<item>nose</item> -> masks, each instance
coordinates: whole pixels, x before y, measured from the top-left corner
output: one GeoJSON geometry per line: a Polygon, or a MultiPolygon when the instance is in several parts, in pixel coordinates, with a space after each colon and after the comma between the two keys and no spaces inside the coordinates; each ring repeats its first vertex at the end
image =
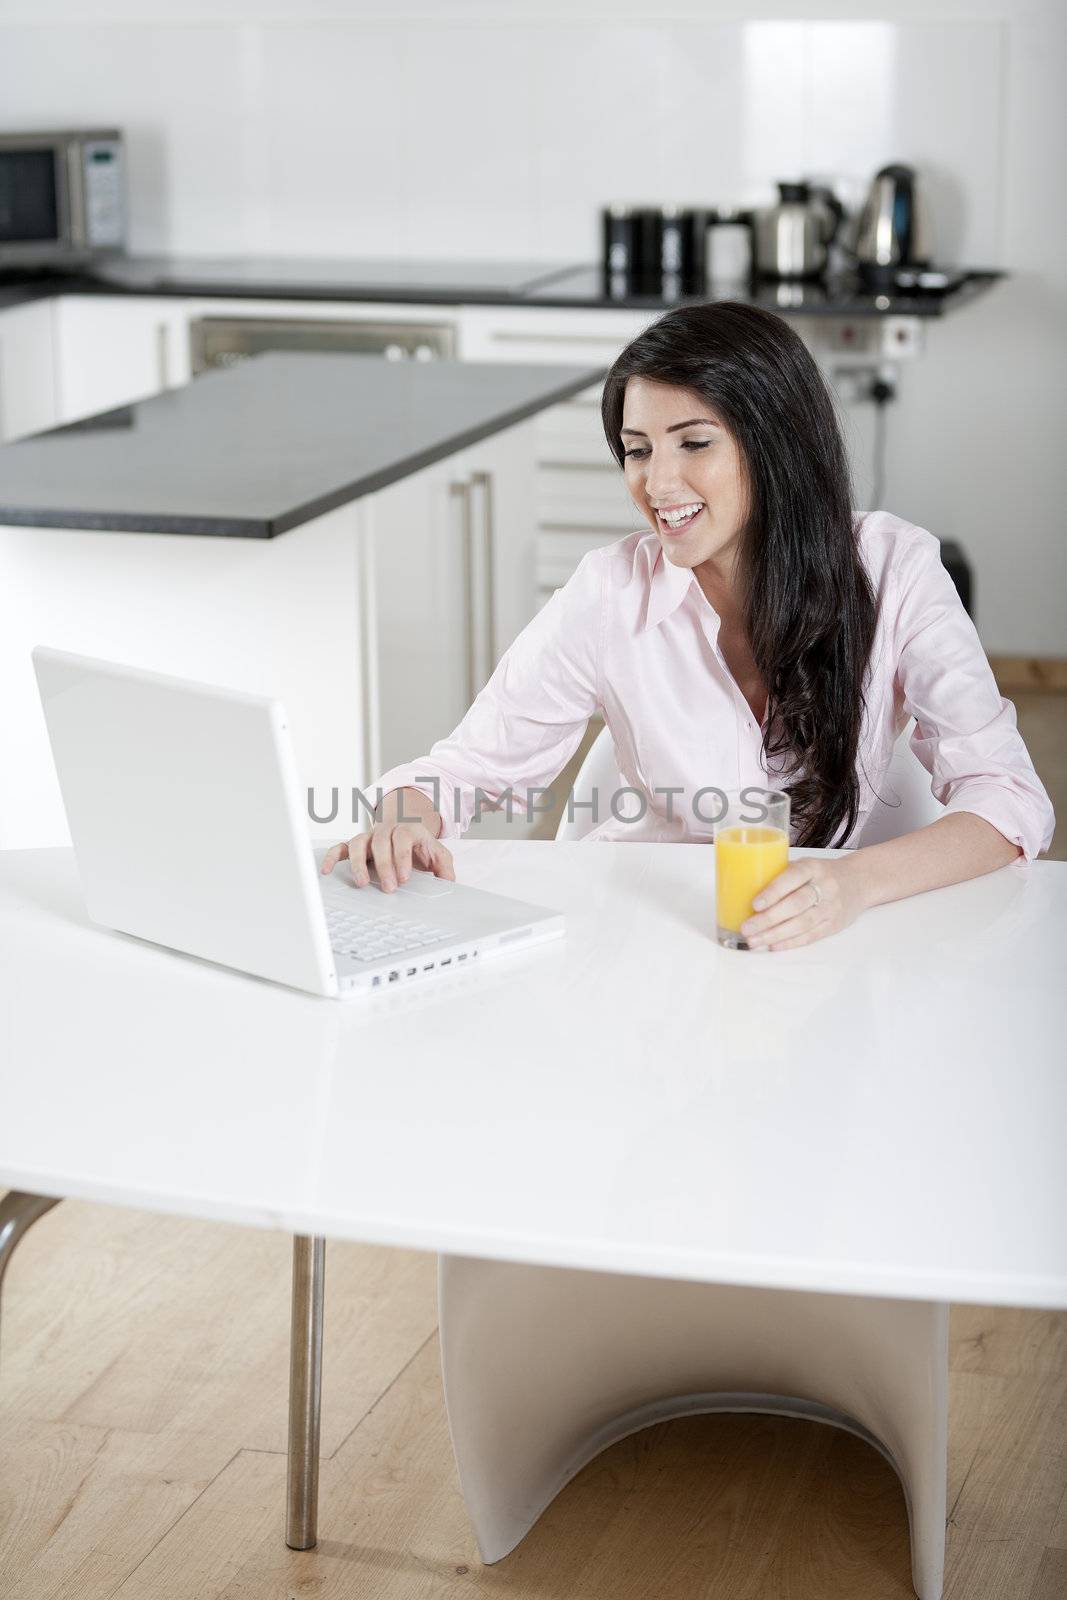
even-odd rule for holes
{"type": "Polygon", "coordinates": [[[665,467],[650,466],[646,475],[644,486],[647,498],[655,504],[671,504],[686,497],[684,487],[674,473],[665,467]]]}

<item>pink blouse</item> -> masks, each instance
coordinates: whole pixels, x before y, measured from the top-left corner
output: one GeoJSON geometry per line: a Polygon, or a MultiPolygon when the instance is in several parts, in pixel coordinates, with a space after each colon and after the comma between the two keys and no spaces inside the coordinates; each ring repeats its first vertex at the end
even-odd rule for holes
{"type": "MultiPolygon", "coordinates": [[[[443,840],[462,835],[475,812],[503,799],[519,812],[545,805],[544,794],[578,747],[591,716],[599,712],[611,733],[624,787],[600,798],[599,822],[587,839],[707,840],[719,808],[709,791],[788,785],[780,776],[785,757],[764,763],[759,726],[717,646],[720,620],[692,572],[666,561],[655,533],[648,529],[591,552],[512,643],[457,728],[422,757],[384,772],[371,789],[415,788],[428,795],[443,818],[443,840]]],[[[932,792],[948,811],[971,811],[993,824],[1030,861],[1050,846],[1055,824],[1053,808],[1017,729],[1015,708],[1000,694],[978,635],[942,562],[935,536],[883,510],[863,517],[857,539],[880,602],[859,752],[860,817],[847,843],[857,845],[898,736],[913,716],[910,747],[932,777],[932,792]]]]}

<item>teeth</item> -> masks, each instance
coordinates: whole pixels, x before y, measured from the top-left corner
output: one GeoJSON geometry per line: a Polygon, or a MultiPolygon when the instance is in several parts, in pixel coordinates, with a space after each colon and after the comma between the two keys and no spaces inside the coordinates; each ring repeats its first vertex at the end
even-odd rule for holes
{"type": "Polygon", "coordinates": [[[666,523],[673,525],[686,520],[702,507],[702,503],[695,503],[683,508],[675,508],[668,512],[662,510],[659,514],[666,523]]]}

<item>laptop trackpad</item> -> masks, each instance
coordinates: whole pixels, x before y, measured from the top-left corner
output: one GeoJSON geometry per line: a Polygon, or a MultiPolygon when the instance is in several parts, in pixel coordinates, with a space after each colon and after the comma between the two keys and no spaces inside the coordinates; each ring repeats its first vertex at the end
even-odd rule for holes
{"type": "Polygon", "coordinates": [[[454,880],[443,879],[425,871],[416,871],[410,880],[406,883],[399,885],[398,892],[406,892],[429,898],[444,896],[452,892],[457,887],[454,880]]]}

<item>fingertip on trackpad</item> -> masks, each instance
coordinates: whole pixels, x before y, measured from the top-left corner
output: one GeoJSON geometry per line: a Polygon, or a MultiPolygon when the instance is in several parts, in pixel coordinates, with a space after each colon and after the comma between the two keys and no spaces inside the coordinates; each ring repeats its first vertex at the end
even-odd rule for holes
{"type": "Polygon", "coordinates": [[[455,881],[436,877],[431,874],[418,872],[407,883],[400,885],[400,890],[430,898],[443,896],[452,892],[456,886],[455,881]]]}

